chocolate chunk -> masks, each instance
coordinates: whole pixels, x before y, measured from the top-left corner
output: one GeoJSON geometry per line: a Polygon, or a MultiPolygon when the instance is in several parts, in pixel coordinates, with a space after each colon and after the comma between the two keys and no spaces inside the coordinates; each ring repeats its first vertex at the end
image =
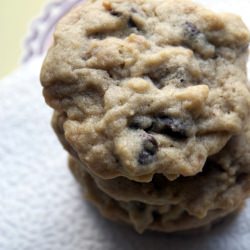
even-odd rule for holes
{"type": "Polygon", "coordinates": [[[170,116],[162,115],[164,116],[160,116],[153,118],[152,118],[145,116],[137,116],[133,117],[132,121],[130,122],[129,127],[133,129],[141,129],[148,133],[153,132],[163,134],[171,137],[175,139],[186,139],[188,136],[188,129],[190,125],[189,125],[187,121],[182,121],[181,119],[168,117],[170,116]]]}
{"type": "Polygon", "coordinates": [[[121,17],[122,15],[122,13],[114,10],[111,10],[110,13],[112,16],[121,17]]]}
{"type": "Polygon", "coordinates": [[[187,124],[178,119],[173,118],[166,116],[160,116],[155,119],[153,123],[153,127],[152,127],[151,131],[158,133],[164,134],[169,136],[175,139],[185,139],[188,137],[187,132],[187,124]]]}
{"type": "Polygon", "coordinates": [[[150,117],[144,116],[134,116],[130,124],[130,128],[137,129],[142,129],[146,131],[149,131],[152,127],[152,119],[150,117]]]}
{"type": "Polygon", "coordinates": [[[128,22],[128,27],[130,28],[134,28],[139,29],[137,25],[132,18],[133,17],[129,17],[128,22]]]}
{"type": "Polygon", "coordinates": [[[143,148],[141,152],[140,152],[138,157],[138,161],[140,164],[145,165],[149,164],[153,162],[155,158],[155,156],[158,150],[158,144],[154,137],[150,135],[148,135],[146,139],[143,142],[143,148]]]}
{"type": "Polygon", "coordinates": [[[194,51],[197,53],[199,53],[202,57],[207,58],[213,58],[215,54],[215,49],[214,45],[210,44],[208,40],[207,39],[206,34],[202,32],[192,23],[187,21],[184,25],[184,37],[183,46],[185,46],[189,47],[194,51]]]}

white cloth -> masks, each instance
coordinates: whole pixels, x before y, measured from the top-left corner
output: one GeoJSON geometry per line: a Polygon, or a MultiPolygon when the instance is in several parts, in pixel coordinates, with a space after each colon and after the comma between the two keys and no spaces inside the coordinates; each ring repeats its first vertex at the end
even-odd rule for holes
{"type": "MultiPolygon", "coordinates": [[[[118,250],[164,250],[250,250],[250,202],[238,216],[228,219],[209,232],[199,235],[177,236],[148,232],[143,235],[139,235],[127,226],[113,223],[106,220],[100,215],[95,208],[83,200],[81,190],[69,171],[67,165],[66,154],[60,145],[50,126],[51,110],[45,105],[39,80],[39,74],[41,63],[41,58],[37,58],[19,69],[10,76],[0,81],[0,250],[118,250]]],[[[209,0],[209,5],[216,4],[217,8],[242,14],[244,21],[250,25],[247,13],[250,0],[230,1],[209,0]]],[[[200,0],[204,3],[208,0],[200,0]]]]}

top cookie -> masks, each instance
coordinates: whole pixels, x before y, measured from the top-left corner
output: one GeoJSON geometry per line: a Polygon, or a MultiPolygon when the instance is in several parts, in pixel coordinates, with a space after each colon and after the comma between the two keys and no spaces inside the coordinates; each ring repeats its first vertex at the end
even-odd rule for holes
{"type": "Polygon", "coordinates": [[[216,14],[188,0],[128,0],[124,1],[120,0],[91,0],[81,5],[60,21],[54,36],[54,44],[49,51],[44,63],[41,74],[41,81],[44,88],[44,95],[48,104],[64,116],[63,127],[66,140],[82,163],[92,172],[105,179],[123,176],[136,181],[150,181],[155,173],[161,173],[171,180],[181,175],[192,176],[201,171],[208,156],[216,153],[221,150],[231,136],[240,132],[249,109],[249,94],[246,84],[246,64],[249,39],[249,32],[239,17],[229,14],[216,14]]]}

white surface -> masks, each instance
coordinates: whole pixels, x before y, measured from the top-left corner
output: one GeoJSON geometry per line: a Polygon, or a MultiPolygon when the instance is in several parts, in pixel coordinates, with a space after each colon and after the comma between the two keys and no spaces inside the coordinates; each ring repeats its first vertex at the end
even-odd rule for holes
{"type": "MultiPolygon", "coordinates": [[[[68,170],[66,162],[66,155],[56,138],[50,127],[51,110],[45,105],[41,94],[42,90],[39,81],[39,72],[41,61],[39,57],[7,78],[0,82],[0,227],[0,250],[145,250],[250,250],[250,201],[240,215],[227,220],[206,234],[183,236],[170,236],[164,234],[148,232],[140,236],[127,226],[120,225],[104,220],[93,207],[83,200],[81,191],[68,170]]],[[[239,3],[248,4],[250,1],[224,1],[225,9],[237,12],[239,3]],[[234,3],[235,8],[230,4],[234,3]]],[[[216,1],[210,0],[210,4],[216,4],[220,8],[222,1],[216,1]]],[[[243,12],[245,19],[249,26],[249,20],[243,12]]],[[[241,12],[250,9],[244,7],[241,12]]]]}

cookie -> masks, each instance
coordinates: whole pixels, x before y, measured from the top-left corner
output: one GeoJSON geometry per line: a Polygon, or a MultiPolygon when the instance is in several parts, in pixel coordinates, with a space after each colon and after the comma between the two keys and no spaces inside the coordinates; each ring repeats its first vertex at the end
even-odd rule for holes
{"type": "MultiPolygon", "coordinates": [[[[160,218],[168,218],[172,222],[179,224],[175,221],[183,220],[183,215],[190,222],[189,229],[193,228],[204,225],[217,218],[217,211],[219,218],[222,214],[227,214],[239,207],[250,194],[250,118],[247,118],[242,134],[232,137],[225,147],[217,154],[209,158],[206,163],[202,173],[191,177],[181,177],[174,181],[170,181],[162,175],[155,175],[151,183],[141,183],[129,180],[123,177],[119,177],[111,180],[104,180],[100,178],[86,174],[84,168],[79,161],[70,157],[70,166],[72,171],[82,185],[87,187],[89,195],[97,204],[102,212],[108,217],[112,217],[112,209],[100,206],[103,202],[98,202],[101,196],[104,200],[108,199],[116,207],[115,211],[120,211],[117,206],[128,212],[128,218],[123,220],[128,221],[134,225],[137,230],[141,232],[146,229],[154,228],[154,222],[160,218]],[[89,186],[94,186],[94,188],[89,188],[89,186]],[[214,217],[210,217],[212,213],[214,217]]],[[[161,221],[160,229],[156,226],[156,230],[164,231],[181,230],[188,229],[183,225],[178,229],[168,228],[169,222],[163,226],[161,221]]]]}
{"type": "Polygon", "coordinates": [[[141,233],[146,230],[154,230],[164,232],[176,232],[180,231],[193,230],[197,228],[205,227],[206,228],[213,223],[232,212],[238,209],[242,206],[242,203],[236,204],[227,209],[217,209],[209,211],[206,216],[202,218],[198,218],[189,214],[179,205],[151,205],[136,201],[124,202],[115,200],[100,190],[97,186],[93,178],[86,172],[82,170],[78,162],[70,158],[70,168],[77,179],[84,188],[86,198],[92,202],[99,210],[102,214],[104,216],[111,220],[118,221],[133,225],[137,232],[141,233]]]}
{"type": "Polygon", "coordinates": [[[95,1],[87,1],[72,11],[59,22],[54,37],[54,43],[50,49],[43,65],[41,76],[46,101],[62,118],[56,126],[63,130],[63,141],[70,153],[75,155],[88,171],[103,179],[110,179],[121,176],[137,182],[150,182],[155,174],[163,175],[170,180],[183,176],[194,176],[202,171],[208,157],[219,152],[233,135],[240,133],[249,110],[249,92],[246,86],[246,64],[249,32],[239,17],[229,14],[219,14],[212,12],[197,4],[187,0],[157,0],[153,1],[139,0],[99,0],[95,1]]]}
{"type": "MultiPolygon", "coordinates": [[[[201,219],[206,217],[209,211],[218,210],[230,210],[234,207],[242,203],[250,194],[250,172],[243,172],[231,165],[230,168],[225,169],[217,163],[212,161],[208,163],[204,172],[194,177],[181,177],[174,181],[169,181],[163,176],[155,175],[152,182],[148,183],[140,183],[128,180],[122,177],[111,180],[103,180],[97,177],[92,177],[98,188],[107,194],[113,199],[125,202],[138,201],[136,202],[145,203],[154,206],[177,206],[188,213],[188,214],[201,219]]],[[[84,168],[78,163],[79,170],[84,172],[84,168]]]]}
{"type": "MultiPolygon", "coordinates": [[[[172,204],[180,204],[191,214],[198,217],[205,217],[208,211],[217,208],[227,208],[232,203],[238,203],[248,197],[250,193],[250,125],[248,117],[241,135],[233,136],[223,149],[217,154],[208,158],[202,172],[194,176],[188,177],[181,177],[171,182],[161,174],[155,174],[151,182],[145,183],[135,182],[123,177],[119,177],[109,180],[105,180],[94,175],[94,173],[90,172],[94,178],[96,185],[104,192],[114,199],[127,202],[135,200],[141,202],[153,205],[163,205],[167,203],[172,204]]],[[[63,129],[59,126],[55,126],[59,124],[58,119],[62,119],[61,115],[55,114],[53,120],[54,128],[61,141],[64,141],[63,129]]],[[[66,149],[71,147],[64,142],[66,149]]],[[[87,170],[84,166],[80,168],[87,170]]]]}
{"type": "Polygon", "coordinates": [[[167,203],[172,205],[179,204],[192,215],[199,217],[204,217],[209,210],[221,208],[225,209],[233,203],[239,203],[250,195],[250,124],[248,118],[243,134],[232,137],[222,151],[208,159],[201,173],[191,177],[181,177],[174,181],[170,181],[160,174],[156,174],[150,183],[141,183],[129,180],[123,177],[119,177],[111,180],[105,180],[95,176],[94,180],[99,189],[106,193],[114,199],[128,202],[134,200],[154,205],[163,205],[167,203]]]}

